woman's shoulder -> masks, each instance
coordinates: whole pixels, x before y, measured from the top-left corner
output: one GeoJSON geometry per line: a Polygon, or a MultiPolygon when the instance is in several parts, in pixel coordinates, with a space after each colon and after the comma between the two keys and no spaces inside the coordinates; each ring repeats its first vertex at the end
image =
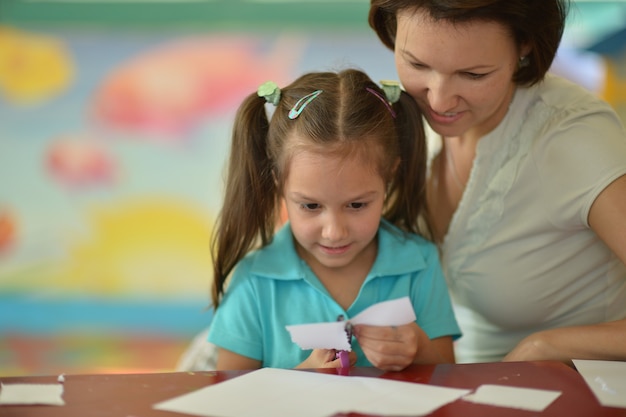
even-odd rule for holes
{"type": "Polygon", "coordinates": [[[581,136],[585,139],[589,136],[580,127],[596,132],[600,132],[609,137],[611,141],[622,141],[624,133],[621,120],[613,108],[596,94],[573,82],[562,77],[552,74],[548,74],[543,81],[531,87],[519,88],[512,104],[507,128],[511,131],[516,131],[518,136],[526,138],[536,145],[552,138],[572,135],[581,136]]]}
{"type": "Polygon", "coordinates": [[[590,112],[604,111],[613,112],[613,110],[609,104],[596,94],[576,83],[560,76],[548,73],[543,81],[534,86],[527,89],[527,94],[532,98],[528,101],[528,105],[535,105],[539,102],[556,112],[561,112],[575,114],[579,113],[582,114],[590,112]]]}

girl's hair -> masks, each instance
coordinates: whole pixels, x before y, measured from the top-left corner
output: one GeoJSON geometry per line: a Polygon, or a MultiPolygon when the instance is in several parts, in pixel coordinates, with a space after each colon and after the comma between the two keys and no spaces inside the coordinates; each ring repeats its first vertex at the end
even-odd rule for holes
{"type": "Polygon", "coordinates": [[[459,23],[478,21],[495,21],[508,28],[517,46],[527,45],[532,48],[528,56],[528,64],[519,67],[513,78],[518,85],[532,85],[542,80],[552,64],[561,40],[569,7],[569,0],[370,0],[369,23],[385,46],[394,50],[397,30],[397,14],[401,11],[413,11],[426,10],[433,19],[459,23]]]}
{"type": "Polygon", "coordinates": [[[281,204],[282,190],[293,154],[304,149],[343,158],[355,156],[363,157],[381,176],[388,186],[383,216],[398,227],[408,232],[428,234],[425,205],[426,145],[421,114],[414,100],[403,91],[395,104],[386,103],[384,91],[366,75],[358,70],[348,69],[338,73],[330,72],[308,73],[281,90],[281,97],[269,122],[265,108],[266,100],[255,93],[248,96],[239,108],[235,118],[224,200],[211,245],[214,264],[213,305],[216,309],[225,290],[225,282],[237,263],[253,248],[269,244],[273,237],[281,204]],[[294,120],[287,116],[298,100],[318,90],[322,90],[294,120]]]}

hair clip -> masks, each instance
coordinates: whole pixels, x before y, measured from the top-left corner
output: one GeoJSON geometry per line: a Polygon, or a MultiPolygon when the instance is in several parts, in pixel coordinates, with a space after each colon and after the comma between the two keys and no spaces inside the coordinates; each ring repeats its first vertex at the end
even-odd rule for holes
{"type": "Polygon", "coordinates": [[[401,95],[401,90],[399,81],[387,80],[381,80],[380,83],[383,90],[386,96],[388,101],[393,104],[397,102],[401,95]]]}
{"type": "Polygon", "coordinates": [[[277,84],[272,81],[267,81],[258,88],[257,92],[257,96],[265,98],[266,102],[277,106],[280,100],[281,96],[281,91],[277,84]]]}
{"type": "Polygon", "coordinates": [[[290,111],[288,115],[289,119],[296,119],[301,113],[307,105],[321,94],[324,90],[317,90],[305,96],[298,100],[290,111]]]}
{"type": "Polygon", "coordinates": [[[387,100],[387,99],[382,96],[378,91],[373,89],[369,87],[366,87],[365,89],[379,99],[387,108],[391,114],[394,119],[396,116],[396,114],[391,105],[387,100]]]}

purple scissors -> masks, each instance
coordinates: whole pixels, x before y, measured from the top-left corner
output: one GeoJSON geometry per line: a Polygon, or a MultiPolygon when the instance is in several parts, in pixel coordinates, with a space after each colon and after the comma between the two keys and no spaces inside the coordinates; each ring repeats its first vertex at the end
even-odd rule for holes
{"type": "MultiPolygon", "coordinates": [[[[342,368],[349,368],[350,364],[349,351],[341,350],[336,352],[336,359],[339,358],[342,368]]],[[[345,326],[345,330],[349,344],[351,344],[352,336],[352,324],[348,321],[345,326]]],[[[344,321],[344,315],[339,315],[336,321],[344,321]]]]}

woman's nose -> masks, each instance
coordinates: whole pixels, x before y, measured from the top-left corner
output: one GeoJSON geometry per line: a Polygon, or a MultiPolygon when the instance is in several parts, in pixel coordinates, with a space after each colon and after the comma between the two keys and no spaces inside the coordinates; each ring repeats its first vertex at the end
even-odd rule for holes
{"type": "Polygon", "coordinates": [[[431,76],[427,85],[427,97],[428,103],[431,109],[441,114],[452,111],[454,110],[458,103],[458,96],[453,85],[452,81],[449,80],[442,76],[436,75],[431,76]]]}

